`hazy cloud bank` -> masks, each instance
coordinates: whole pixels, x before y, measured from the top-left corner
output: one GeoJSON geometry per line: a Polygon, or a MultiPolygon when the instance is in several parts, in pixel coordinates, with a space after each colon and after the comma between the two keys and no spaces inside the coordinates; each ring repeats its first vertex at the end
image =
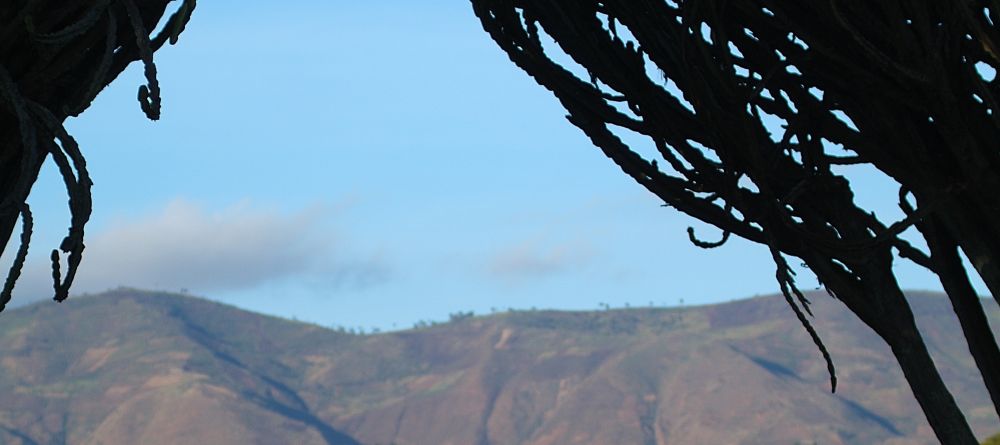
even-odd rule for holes
{"type": "Polygon", "coordinates": [[[507,284],[517,284],[530,280],[541,279],[552,276],[579,271],[589,264],[594,256],[594,250],[590,243],[582,240],[555,242],[544,240],[533,239],[514,244],[495,253],[488,261],[487,270],[490,276],[507,284]]]}
{"type": "MultiPolygon", "coordinates": [[[[252,206],[245,202],[219,210],[208,210],[187,200],[178,199],[169,203],[159,212],[136,219],[118,220],[99,232],[88,234],[83,259],[73,292],[93,292],[119,286],[173,290],[187,289],[198,294],[246,289],[272,281],[291,279],[322,285],[325,289],[341,287],[364,287],[376,285],[388,279],[390,270],[380,257],[346,258],[336,235],[328,229],[331,210],[318,206],[289,214],[252,206]]],[[[15,291],[16,298],[21,300],[45,298],[51,295],[51,280],[48,262],[39,257],[30,261],[15,291]]]]}

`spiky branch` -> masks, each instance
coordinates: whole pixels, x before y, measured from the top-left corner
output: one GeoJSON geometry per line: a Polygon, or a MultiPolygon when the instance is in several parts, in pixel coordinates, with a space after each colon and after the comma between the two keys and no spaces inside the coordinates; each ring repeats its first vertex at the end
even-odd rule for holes
{"type": "Polygon", "coordinates": [[[703,248],[719,247],[731,234],[768,246],[776,266],[780,290],[827,360],[834,390],[836,382],[831,358],[808,320],[808,304],[796,286],[786,256],[800,258],[830,292],[889,344],[938,438],[945,444],[974,444],[976,440],[931,360],[891,267],[897,255],[938,274],[948,293],[993,401],[1000,413],[1000,353],[958,255],[959,249],[969,257],[995,297],[1000,296],[1000,232],[994,222],[1000,220],[1000,164],[997,80],[981,73],[998,70],[998,8],[995,2],[859,2],[855,1],[781,2],[762,0],[471,0],[485,30],[513,62],[556,96],[568,112],[568,119],[628,175],[671,207],[724,230],[720,242],[702,242],[689,230],[690,241],[703,248]],[[858,206],[842,165],[870,164],[898,183],[904,218],[890,223],[858,206]],[[646,158],[624,142],[623,134],[643,136],[657,149],[656,157],[646,158]],[[901,235],[910,228],[930,246],[929,253],[914,247],[901,235]]]}
{"type": "Polygon", "coordinates": [[[174,44],[188,22],[196,0],[185,0],[166,22],[161,32],[151,38],[147,31],[161,21],[171,0],[102,0],[95,2],[73,2],[50,0],[12,0],[0,7],[0,129],[0,218],[0,237],[6,246],[20,215],[22,220],[18,251],[0,295],[0,311],[8,303],[24,262],[31,237],[32,219],[26,199],[43,163],[50,154],[67,187],[71,218],[69,230],[59,247],[51,252],[54,299],[60,302],[67,298],[84,250],[84,229],[91,212],[91,182],[82,151],[63,126],[63,121],[84,111],[100,91],[112,81],[132,62],[140,60],[144,66],[147,84],[140,87],[138,94],[141,110],[154,121],[160,116],[160,92],[152,53],[169,41],[174,44]],[[65,275],[60,266],[61,252],[67,256],[65,275]]]}

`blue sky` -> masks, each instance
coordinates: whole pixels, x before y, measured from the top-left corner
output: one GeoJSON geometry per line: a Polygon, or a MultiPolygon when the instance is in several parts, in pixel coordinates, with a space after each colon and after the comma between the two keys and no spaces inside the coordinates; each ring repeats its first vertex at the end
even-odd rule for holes
{"type": "MultiPolygon", "coordinates": [[[[94,211],[76,292],[95,292],[120,285],[187,292],[254,310],[329,325],[404,328],[421,319],[442,320],[454,311],[524,308],[596,309],[601,302],[614,307],[711,303],[775,292],[774,267],[765,248],[738,240],[708,252],[689,244],[685,228],[693,224],[703,239],[714,239],[718,232],[665,207],[623,174],[567,122],[557,101],[509,62],[480,27],[467,2],[220,1],[200,3],[180,43],[155,54],[164,96],[162,120],[147,122],[134,98],[142,73],[135,64],[104,92],[85,114],[66,123],[83,148],[94,179],[94,211]]],[[[69,221],[64,190],[51,165],[46,167],[30,198],[37,225],[29,266],[14,295],[21,303],[49,297],[46,255],[59,242],[69,221]]],[[[897,214],[892,185],[862,171],[854,177],[860,200],[888,219],[897,214]]],[[[935,278],[903,262],[898,273],[905,288],[939,289],[935,278]]],[[[798,279],[803,288],[815,288],[816,279],[804,272],[798,279]]]]}

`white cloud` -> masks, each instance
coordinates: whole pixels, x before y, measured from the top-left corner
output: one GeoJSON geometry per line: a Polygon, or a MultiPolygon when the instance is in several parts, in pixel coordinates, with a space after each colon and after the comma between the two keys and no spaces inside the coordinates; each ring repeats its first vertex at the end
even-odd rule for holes
{"type": "MultiPolygon", "coordinates": [[[[324,288],[346,287],[365,287],[378,284],[388,279],[388,268],[378,256],[361,260],[341,257],[347,256],[323,220],[331,213],[319,206],[287,215],[242,203],[217,211],[209,211],[189,201],[178,199],[169,203],[158,213],[135,219],[124,219],[111,223],[105,229],[87,235],[83,261],[73,287],[73,293],[92,292],[120,286],[171,290],[188,289],[199,294],[247,289],[270,282],[289,279],[322,284],[324,288]]],[[[51,279],[48,262],[37,258],[29,263],[15,290],[15,304],[51,295],[51,279]]]]}

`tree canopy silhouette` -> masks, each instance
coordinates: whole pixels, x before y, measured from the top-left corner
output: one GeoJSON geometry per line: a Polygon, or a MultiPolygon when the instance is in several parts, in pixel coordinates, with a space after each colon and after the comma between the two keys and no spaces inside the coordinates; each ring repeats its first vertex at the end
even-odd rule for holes
{"type": "Polygon", "coordinates": [[[165,14],[170,0],[99,0],[92,2],[71,2],[52,0],[9,0],[0,5],[0,160],[0,239],[6,247],[20,216],[22,222],[19,248],[0,294],[0,311],[9,302],[14,285],[20,274],[30,242],[33,220],[26,200],[43,164],[49,155],[58,168],[67,188],[71,218],[68,234],[57,249],[51,252],[54,299],[61,301],[66,298],[82,257],[84,229],[91,212],[91,183],[83,153],[62,125],[65,119],[83,112],[101,90],[111,82],[133,61],[143,62],[147,85],[139,86],[138,97],[141,108],[149,119],[156,120],[160,115],[160,92],[152,53],[168,42],[175,44],[196,5],[195,0],[184,0],[154,36],[150,36],[165,14]],[[67,256],[65,273],[60,268],[60,250],[67,256]]]}
{"type": "Polygon", "coordinates": [[[716,248],[734,235],[767,246],[777,267],[776,276],[781,292],[828,362],[833,391],[837,388],[833,362],[809,321],[809,303],[796,286],[789,258],[799,258],[831,293],[888,343],[938,439],[944,444],[975,444],[975,438],[932,361],[892,269],[894,261],[904,258],[936,274],[946,290],[990,395],[1000,413],[1000,353],[961,258],[963,252],[996,299],[1000,294],[1000,174],[997,68],[999,5],[995,2],[862,2],[858,1],[778,2],[763,0],[471,0],[484,29],[513,62],[556,96],[568,113],[567,118],[628,175],[668,205],[722,230],[719,241],[703,241],[689,228],[690,241],[703,248],[716,248]],[[889,222],[858,205],[844,167],[868,163],[898,184],[898,203],[905,217],[889,222]],[[907,242],[906,231],[925,244],[907,242]],[[646,154],[635,140],[652,147],[646,154]]]}

